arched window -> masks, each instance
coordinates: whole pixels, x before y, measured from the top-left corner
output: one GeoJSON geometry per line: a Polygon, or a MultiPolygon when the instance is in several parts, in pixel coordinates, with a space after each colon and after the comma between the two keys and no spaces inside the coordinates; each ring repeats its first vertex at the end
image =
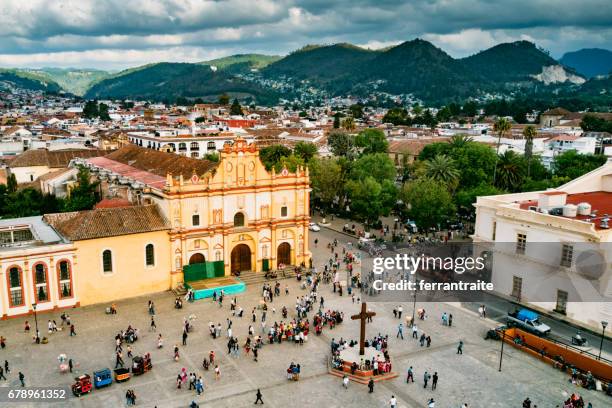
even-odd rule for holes
{"type": "Polygon", "coordinates": [[[214,150],[212,151],[216,150],[216,146],[214,141],[209,141],[207,144],[207,150],[214,150]]]}
{"type": "Polygon", "coordinates": [[[287,217],[288,213],[288,210],[287,206],[282,206],[281,209],[281,216],[283,217],[287,217]]]}
{"type": "Polygon", "coordinates": [[[199,150],[199,143],[197,142],[191,142],[190,144],[190,148],[192,151],[196,151],[199,150]]]}
{"type": "Polygon", "coordinates": [[[146,265],[149,266],[154,266],[155,262],[154,255],[154,245],[152,244],[147,244],[145,248],[145,257],[146,265]]]}
{"type": "Polygon", "coordinates": [[[102,260],[103,272],[106,273],[112,273],[113,271],[113,267],[112,254],[111,250],[107,249],[103,251],[102,256],[102,260]]]}
{"type": "Polygon", "coordinates": [[[70,265],[68,261],[63,260],[58,263],[58,273],[59,291],[59,295],[60,299],[72,297],[72,289],[71,272],[70,265]]]}
{"type": "Polygon", "coordinates": [[[176,147],[174,143],[169,143],[165,146],[168,146],[171,150],[171,152],[175,152],[176,151],[176,147]]]}
{"type": "Polygon", "coordinates": [[[185,152],[187,150],[187,146],[186,143],[179,143],[179,152],[185,152]]]}
{"type": "Polygon", "coordinates": [[[47,279],[47,269],[45,265],[41,263],[34,264],[34,280],[35,298],[37,302],[45,302],[49,300],[48,292],[47,279]]]}
{"type": "Polygon", "coordinates": [[[234,219],[234,226],[236,227],[240,227],[244,226],[245,222],[245,218],[243,213],[239,212],[235,214],[234,219]]]}
{"type": "Polygon", "coordinates": [[[19,267],[14,266],[14,267],[9,268],[8,280],[9,286],[9,296],[10,306],[13,307],[20,306],[24,305],[23,288],[22,283],[23,285],[22,273],[19,267]]]}

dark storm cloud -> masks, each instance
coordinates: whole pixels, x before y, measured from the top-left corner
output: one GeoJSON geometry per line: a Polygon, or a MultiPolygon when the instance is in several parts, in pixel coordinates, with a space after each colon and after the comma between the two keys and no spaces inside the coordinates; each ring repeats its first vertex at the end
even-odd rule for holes
{"type": "Polygon", "coordinates": [[[547,48],[557,55],[568,49],[587,46],[611,47],[612,39],[612,8],[609,0],[425,0],[401,1],[379,0],[44,0],[2,0],[0,4],[0,65],[49,62],[54,65],[54,56],[72,55],[79,64],[87,64],[87,56],[97,50],[104,51],[111,61],[116,54],[116,65],[121,65],[121,55],[129,51],[136,58],[122,63],[129,64],[137,61],[148,62],[156,58],[171,60],[191,60],[239,52],[284,53],[306,44],[319,43],[350,42],[367,46],[383,46],[419,37],[432,41],[452,55],[466,55],[500,42],[527,39],[547,48]],[[78,61],[77,53],[83,54],[83,59],[78,61]]]}

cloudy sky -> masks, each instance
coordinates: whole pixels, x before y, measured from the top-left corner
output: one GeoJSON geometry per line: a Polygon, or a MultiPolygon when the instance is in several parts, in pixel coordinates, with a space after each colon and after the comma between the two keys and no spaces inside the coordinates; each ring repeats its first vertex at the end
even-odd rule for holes
{"type": "Polygon", "coordinates": [[[414,0],[404,1],[382,0],[39,0],[0,0],[0,67],[91,67],[105,69],[118,69],[159,61],[176,61],[195,62],[238,53],[253,52],[282,55],[307,44],[322,44],[349,42],[372,48],[379,48],[419,37],[430,41],[455,57],[467,56],[501,42],[527,39],[550,51],[553,57],[559,57],[565,52],[587,47],[612,48],[612,8],[610,0],[414,0]]]}

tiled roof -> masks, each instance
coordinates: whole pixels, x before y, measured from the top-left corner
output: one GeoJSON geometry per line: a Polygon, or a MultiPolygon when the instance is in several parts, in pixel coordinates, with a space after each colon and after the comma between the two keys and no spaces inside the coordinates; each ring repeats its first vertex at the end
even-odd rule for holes
{"type": "Polygon", "coordinates": [[[422,151],[424,147],[430,144],[440,142],[445,142],[449,140],[448,138],[444,137],[436,137],[438,138],[416,139],[396,140],[390,141],[389,146],[389,153],[406,153],[414,155],[418,154],[422,151]]]}
{"type": "Polygon", "coordinates": [[[14,168],[18,167],[45,166],[52,168],[63,168],[67,167],[71,160],[75,158],[90,158],[104,155],[107,152],[103,150],[91,149],[82,149],[49,151],[45,149],[35,149],[33,150],[28,150],[19,155],[10,163],[10,167],[14,168]]]}
{"type": "Polygon", "coordinates": [[[542,115],[559,116],[564,116],[570,113],[570,111],[566,110],[567,109],[556,107],[558,108],[556,108],[543,112],[542,115]]]}
{"type": "Polygon", "coordinates": [[[217,168],[218,163],[183,156],[172,153],[168,153],[155,150],[138,147],[134,145],[128,145],[106,156],[104,158],[117,162],[163,177],[170,173],[174,176],[183,175],[184,178],[188,179],[195,173],[201,176],[213,169],[217,168]]]}
{"type": "Polygon", "coordinates": [[[169,223],[161,213],[156,205],[148,205],[146,206],[138,206],[115,208],[107,208],[76,212],[50,214],[44,215],[44,220],[51,225],[64,236],[70,240],[75,241],[157,231],[170,229],[169,223]]]}

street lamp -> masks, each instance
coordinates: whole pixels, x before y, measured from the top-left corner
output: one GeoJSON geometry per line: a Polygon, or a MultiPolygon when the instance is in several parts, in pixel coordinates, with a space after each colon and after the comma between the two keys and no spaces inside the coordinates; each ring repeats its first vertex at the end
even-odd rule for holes
{"type": "Polygon", "coordinates": [[[507,328],[503,327],[502,332],[501,347],[500,356],[499,367],[498,371],[501,372],[502,370],[502,366],[503,354],[504,346],[505,340],[504,342],[505,337],[505,333],[506,329],[507,328]]]}
{"type": "Polygon", "coordinates": [[[37,304],[33,302],[32,307],[34,313],[35,321],[35,331],[36,329],[35,336],[35,340],[38,345],[40,342],[38,326],[37,319],[37,315],[36,310],[37,304]]]}
{"type": "Polygon", "coordinates": [[[416,288],[417,282],[417,274],[418,270],[416,269],[415,268],[414,279],[414,292],[413,309],[412,316],[411,327],[414,327],[415,321],[416,302],[417,298],[417,286],[416,288]]]}
{"type": "Polygon", "coordinates": [[[598,359],[601,360],[602,346],[603,348],[604,333],[608,323],[607,321],[601,321],[602,329],[601,341],[600,344],[599,355],[598,359]]]}

